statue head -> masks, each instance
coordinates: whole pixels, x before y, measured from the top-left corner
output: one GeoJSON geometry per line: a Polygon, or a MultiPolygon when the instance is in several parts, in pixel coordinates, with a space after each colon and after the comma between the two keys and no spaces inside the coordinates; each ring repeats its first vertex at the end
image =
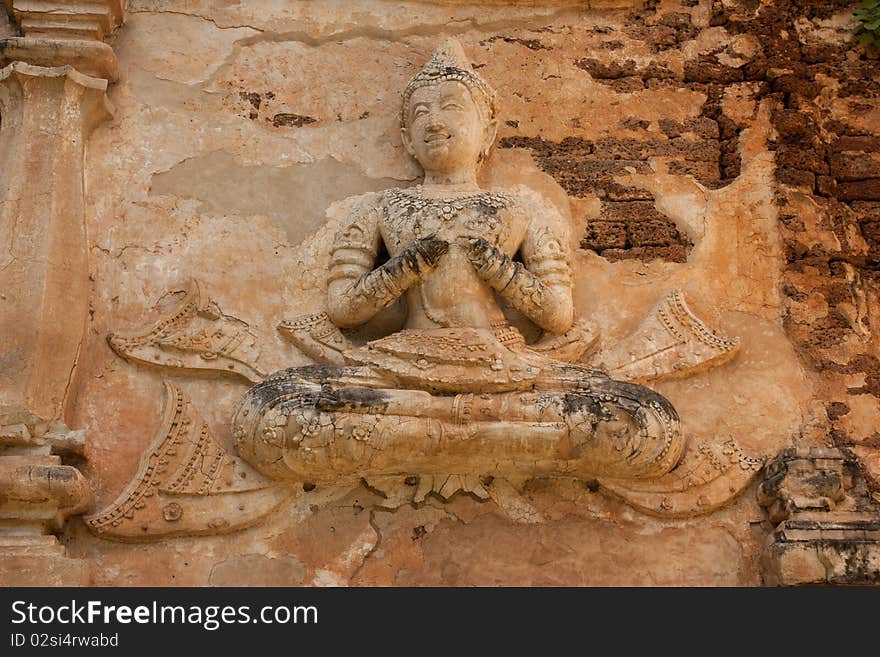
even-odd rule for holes
{"type": "Polygon", "coordinates": [[[401,129],[404,146],[409,153],[416,158],[426,171],[451,172],[466,167],[473,168],[487,155],[496,136],[497,126],[494,91],[471,67],[459,42],[448,38],[436,51],[424,68],[411,79],[404,92],[401,116],[401,129]]]}

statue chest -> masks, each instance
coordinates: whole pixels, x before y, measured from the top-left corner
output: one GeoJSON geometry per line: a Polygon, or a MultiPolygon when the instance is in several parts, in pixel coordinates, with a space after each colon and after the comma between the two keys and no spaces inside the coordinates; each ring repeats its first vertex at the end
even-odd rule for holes
{"type": "Polygon", "coordinates": [[[453,243],[463,238],[481,237],[505,250],[516,250],[524,232],[525,222],[510,208],[511,202],[507,196],[499,193],[487,192],[462,199],[441,199],[427,198],[404,192],[391,197],[382,214],[381,229],[382,236],[390,255],[395,255],[418,239],[433,236],[453,243]]]}

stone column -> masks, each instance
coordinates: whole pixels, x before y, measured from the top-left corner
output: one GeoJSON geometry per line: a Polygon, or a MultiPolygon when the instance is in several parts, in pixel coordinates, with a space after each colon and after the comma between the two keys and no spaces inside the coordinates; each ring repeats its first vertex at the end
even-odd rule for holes
{"type": "Polygon", "coordinates": [[[106,94],[107,84],[118,77],[115,54],[102,40],[123,21],[123,0],[104,0],[86,4],[52,0],[37,3],[30,0],[5,0],[6,12],[16,34],[0,39],[0,580],[7,584],[82,584],[88,580],[83,564],[69,563],[51,532],[60,529],[65,516],[84,510],[89,493],[77,469],[61,463],[61,452],[82,452],[82,436],[63,425],[75,400],[77,365],[85,337],[88,314],[88,252],[85,226],[83,164],[85,142],[93,128],[113,115],[106,94]]]}
{"type": "Polygon", "coordinates": [[[83,142],[93,125],[109,116],[105,94],[107,81],[81,74],[70,66],[44,67],[16,61],[0,69],[0,209],[0,359],[0,412],[25,410],[43,419],[63,419],[75,392],[76,365],[88,314],[88,272],[83,200],[83,142]]]}

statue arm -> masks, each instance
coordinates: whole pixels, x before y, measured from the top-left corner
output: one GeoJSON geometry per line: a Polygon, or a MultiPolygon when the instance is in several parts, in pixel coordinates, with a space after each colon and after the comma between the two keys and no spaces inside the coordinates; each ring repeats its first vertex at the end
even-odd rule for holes
{"type": "Polygon", "coordinates": [[[355,210],[345,227],[337,234],[331,252],[331,259],[328,283],[328,302],[327,313],[333,323],[342,328],[350,328],[363,324],[379,312],[393,303],[414,283],[422,279],[448,249],[448,243],[431,237],[418,240],[397,256],[392,258],[378,268],[374,267],[381,239],[377,209],[360,207],[355,210]]]}
{"type": "Polygon", "coordinates": [[[571,276],[565,230],[562,226],[561,217],[544,217],[532,221],[520,249],[524,263],[516,262],[483,239],[471,240],[468,254],[479,276],[503,298],[543,329],[549,333],[560,334],[568,330],[573,322],[573,306],[571,286],[571,276]]]}

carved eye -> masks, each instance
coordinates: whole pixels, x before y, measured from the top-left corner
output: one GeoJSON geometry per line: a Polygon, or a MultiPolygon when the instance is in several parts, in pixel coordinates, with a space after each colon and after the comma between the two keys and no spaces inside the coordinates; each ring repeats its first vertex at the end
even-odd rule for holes
{"type": "Polygon", "coordinates": [[[463,107],[459,104],[454,102],[448,102],[443,105],[441,109],[448,110],[462,111],[463,107]]]}

